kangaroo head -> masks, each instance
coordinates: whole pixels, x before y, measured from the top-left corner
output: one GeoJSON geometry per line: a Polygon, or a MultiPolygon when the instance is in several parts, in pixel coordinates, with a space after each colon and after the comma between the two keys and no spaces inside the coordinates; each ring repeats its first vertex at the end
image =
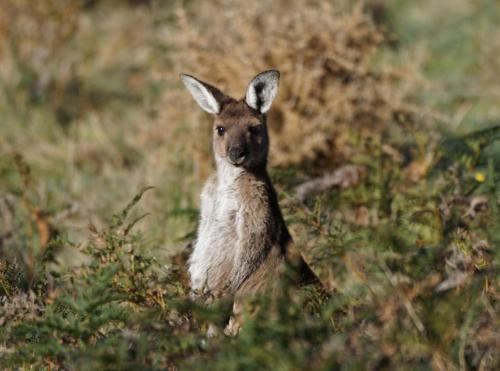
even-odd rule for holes
{"type": "Polygon", "coordinates": [[[246,91],[245,98],[237,100],[226,95],[216,88],[191,76],[182,74],[181,79],[201,108],[207,112],[216,116],[213,125],[213,147],[216,157],[221,159],[236,167],[253,168],[265,166],[267,158],[269,143],[266,119],[266,113],[269,109],[277,93],[280,73],[276,70],[270,70],[261,73],[252,79],[246,91]]]}

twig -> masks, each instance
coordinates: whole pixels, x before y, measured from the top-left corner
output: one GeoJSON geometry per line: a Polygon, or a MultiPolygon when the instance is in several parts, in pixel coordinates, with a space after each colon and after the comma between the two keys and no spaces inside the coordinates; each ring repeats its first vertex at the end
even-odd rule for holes
{"type": "Polygon", "coordinates": [[[405,308],[413,323],[419,332],[420,332],[424,337],[426,333],[425,328],[422,322],[418,316],[411,302],[405,294],[399,290],[396,279],[389,269],[384,261],[378,258],[379,266],[395,290],[403,304],[405,308]]]}
{"type": "Polygon", "coordinates": [[[320,193],[326,190],[336,186],[343,188],[346,188],[357,184],[365,174],[366,170],[363,166],[353,165],[345,165],[335,170],[334,172],[305,182],[296,187],[295,193],[297,198],[301,201],[303,201],[311,195],[320,193]]]}

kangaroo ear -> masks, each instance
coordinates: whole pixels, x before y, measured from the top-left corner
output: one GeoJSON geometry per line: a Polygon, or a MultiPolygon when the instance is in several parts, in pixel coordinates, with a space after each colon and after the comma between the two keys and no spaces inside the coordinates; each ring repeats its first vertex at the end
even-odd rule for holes
{"type": "Polygon", "coordinates": [[[279,82],[280,73],[276,70],[269,70],[261,73],[254,77],[247,88],[245,101],[248,105],[261,113],[266,113],[269,109],[277,93],[279,82]]]}
{"type": "Polygon", "coordinates": [[[213,114],[219,114],[223,100],[224,100],[225,96],[221,91],[216,88],[189,75],[185,74],[181,74],[180,77],[182,81],[201,108],[207,112],[213,114]]]}

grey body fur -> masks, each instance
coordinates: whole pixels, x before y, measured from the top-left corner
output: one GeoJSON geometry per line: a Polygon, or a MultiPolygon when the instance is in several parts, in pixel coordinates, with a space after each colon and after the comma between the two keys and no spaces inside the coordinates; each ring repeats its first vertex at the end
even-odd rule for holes
{"type": "MultiPolygon", "coordinates": [[[[298,269],[298,278],[303,284],[317,279],[298,252],[292,250],[293,244],[279,208],[277,197],[266,170],[269,141],[265,115],[277,93],[279,77],[278,71],[270,70],[257,75],[250,83],[243,99],[237,100],[227,96],[216,88],[191,76],[181,75],[182,80],[200,106],[206,111],[215,115],[213,141],[216,169],[206,182],[201,195],[201,215],[195,247],[189,261],[189,271],[193,292],[207,291],[215,297],[230,295],[235,298],[234,314],[239,311],[238,300],[251,294],[272,288],[283,270],[284,263],[289,262],[298,269]]],[[[237,333],[239,325],[231,319],[229,333],[237,333]]]]}

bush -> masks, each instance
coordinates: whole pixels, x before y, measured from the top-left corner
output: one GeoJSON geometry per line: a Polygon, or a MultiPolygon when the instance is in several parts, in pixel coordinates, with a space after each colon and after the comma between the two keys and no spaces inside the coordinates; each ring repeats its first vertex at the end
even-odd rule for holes
{"type": "Polygon", "coordinates": [[[267,1],[249,4],[239,1],[227,3],[222,1],[214,3],[197,2],[191,6],[178,12],[178,30],[170,41],[181,51],[172,56],[177,71],[188,71],[221,87],[238,98],[244,95],[247,84],[255,72],[271,68],[279,69],[282,75],[278,98],[270,112],[269,122],[272,139],[271,161],[273,165],[284,166],[301,164],[324,169],[334,168],[353,156],[352,146],[353,136],[366,140],[395,126],[402,120],[406,120],[405,124],[415,124],[414,110],[409,99],[415,79],[408,69],[378,68],[373,66],[374,57],[388,38],[382,26],[378,26],[361,6],[352,6],[338,2],[312,1],[305,10],[301,1],[267,1]],[[215,16],[216,9],[225,9],[215,16]]]}

